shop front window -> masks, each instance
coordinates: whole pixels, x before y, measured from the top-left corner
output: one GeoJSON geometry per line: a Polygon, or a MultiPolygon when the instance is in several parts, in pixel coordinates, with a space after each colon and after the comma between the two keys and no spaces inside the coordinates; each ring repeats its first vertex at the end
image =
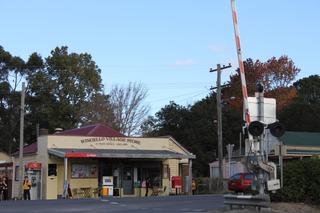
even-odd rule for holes
{"type": "Polygon", "coordinates": [[[57,176],[57,164],[49,164],[48,167],[48,176],[57,176]]]}
{"type": "MultiPolygon", "coordinates": [[[[144,168],[138,168],[138,181],[140,181],[140,183],[144,183],[147,180],[149,180],[150,187],[154,187],[154,186],[158,187],[162,187],[162,168],[160,165],[156,167],[144,168]]],[[[143,187],[145,187],[144,185],[143,187]]]]}
{"type": "Polygon", "coordinates": [[[79,164],[76,163],[72,164],[72,172],[71,177],[74,178],[94,178],[98,177],[98,166],[95,164],[79,164]]]}

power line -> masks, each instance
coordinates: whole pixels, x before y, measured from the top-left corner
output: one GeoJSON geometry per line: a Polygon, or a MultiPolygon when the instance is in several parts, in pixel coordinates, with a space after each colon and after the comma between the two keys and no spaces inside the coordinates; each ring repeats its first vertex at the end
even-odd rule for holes
{"type": "MultiPolygon", "coordinates": [[[[198,96],[202,94],[204,94],[204,92],[200,93],[199,93],[188,97],[183,99],[177,100],[173,100],[176,102],[182,102],[192,98],[198,96]]],[[[159,104],[157,105],[152,105],[152,108],[155,109],[161,108],[165,106],[161,104],[162,105],[159,104]]],[[[183,105],[185,105],[184,103],[183,105]]]]}
{"type": "MultiPolygon", "coordinates": [[[[169,100],[175,98],[180,98],[180,97],[192,95],[192,97],[196,95],[202,94],[203,93],[208,91],[206,90],[198,90],[198,91],[190,93],[187,93],[176,96],[167,97],[154,100],[153,100],[147,102],[157,102],[165,100],[169,100]]],[[[187,98],[189,98],[188,96],[187,98]]]]}
{"type": "MultiPolygon", "coordinates": [[[[103,67],[114,68],[135,68],[133,69],[140,68],[192,68],[196,67],[201,68],[207,68],[211,66],[213,64],[183,64],[179,65],[172,63],[174,64],[151,64],[147,65],[143,64],[139,65],[125,64],[126,65],[121,64],[107,65],[103,65],[103,67]]],[[[20,70],[31,68],[37,68],[40,70],[47,69],[47,66],[49,65],[44,65],[40,67],[38,66],[33,66],[29,65],[22,68],[14,68],[9,70],[13,70],[22,69],[20,70]]],[[[76,65],[73,67],[73,64],[68,64],[65,66],[61,66],[53,65],[54,68],[59,68],[68,69],[76,67],[78,66],[76,65]]],[[[96,66],[101,67],[99,66],[98,66],[96,61],[92,61],[95,62],[96,66]]]]}
{"type": "Polygon", "coordinates": [[[188,90],[192,89],[193,90],[201,88],[209,88],[210,86],[209,82],[207,85],[207,83],[205,84],[179,84],[173,85],[175,84],[165,85],[167,84],[159,85],[154,87],[152,86],[148,86],[147,84],[147,89],[152,90],[163,90],[161,91],[168,90],[177,90],[181,91],[182,89],[184,90],[188,89],[188,90]]]}
{"type": "Polygon", "coordinates": [[[159,86],[166,85],[168,86],[173,85],[192,85],[207,84],[211,84],[211,82],[168,82],[164,83],[155,83],[145,84],[148,85],[156,86],[159,85],[159,86]]]}

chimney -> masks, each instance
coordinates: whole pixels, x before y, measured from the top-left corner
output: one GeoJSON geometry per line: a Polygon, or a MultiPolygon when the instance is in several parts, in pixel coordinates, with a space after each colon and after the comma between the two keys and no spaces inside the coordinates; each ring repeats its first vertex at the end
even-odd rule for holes
{"type": "Polygon", "coordinates": [[[48,134],[48,129],[42,128],[39,130],[39,136],[49,135],[48,134]]]}

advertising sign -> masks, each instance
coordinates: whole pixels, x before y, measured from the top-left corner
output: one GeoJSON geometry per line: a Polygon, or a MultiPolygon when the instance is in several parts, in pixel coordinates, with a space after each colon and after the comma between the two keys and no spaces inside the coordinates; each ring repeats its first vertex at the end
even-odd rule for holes
{"type": "Polygon", "coordinates": [[[98,172],[97,165],[95,164],[72,164],[72,178],[94,178],[98,176],[98,172]]]}
{"type": "Polygon", "coordinates": [[[113,176],[103,176],[103,180],[101,181],[103,181],[102,185],[105,186],[113,186],[113,176]]]}

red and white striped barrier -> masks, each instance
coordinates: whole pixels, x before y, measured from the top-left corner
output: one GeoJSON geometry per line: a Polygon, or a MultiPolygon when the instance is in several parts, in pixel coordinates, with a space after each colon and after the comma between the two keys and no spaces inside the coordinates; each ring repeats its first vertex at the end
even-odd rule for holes
{"type": "Polygon", "coordinates": [[[244,66],[242,58],[242,54],[240,40],[239,29],[237,15],[236,11],[235,0],[231,0],[232,10],[233,21],[234,27],[235,36],[237,51],[238,61],[240,69],[240,75],[242,87],[243,100],[244,106],[244,110],[243,108],[246,124],[248,126],[250,122],[250,117],[248,103],[248,98],[247,87],[246,83],[244,66]]]}

